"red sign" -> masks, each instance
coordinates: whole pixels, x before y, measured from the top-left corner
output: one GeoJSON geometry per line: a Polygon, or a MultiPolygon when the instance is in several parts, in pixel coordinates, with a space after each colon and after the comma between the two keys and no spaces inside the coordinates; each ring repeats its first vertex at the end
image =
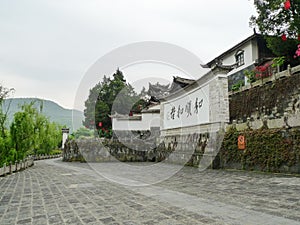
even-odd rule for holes
{"type": "Polygon", "coordinates": [[[245,136],[241,135],[239,135],[238,138],[238,149],[243,150],[247,149],[246,148],[246,145],[245,136]]]}

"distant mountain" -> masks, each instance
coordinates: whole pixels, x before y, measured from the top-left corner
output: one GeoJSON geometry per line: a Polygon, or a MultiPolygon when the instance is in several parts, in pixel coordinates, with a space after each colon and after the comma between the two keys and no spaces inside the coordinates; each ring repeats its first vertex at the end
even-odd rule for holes
{"type": "Polygon", "coordinates": [[[54,102],[49,100],[44,100],[36,98],[13,98],[9,99],[6,99],[4,102],[3,108],[5,111],[9,107],[8,115],[8,119],[10,123],[13,119],[13,116],[16,112],[21,111],[21,107],[24,103],[28,104],[34,101],[35,103],[35,107],[40,110],[40,104],[42,101],[43,105],[42,112],[45,116],[49,118],[50,121],[56,122],[62,125],[66,125],[70,129],[71,133],[73,130],[77,130],[78,128],[82,127],[82,122],[84,118],[83,112],[76,110],[66,109],[54,102]]]}

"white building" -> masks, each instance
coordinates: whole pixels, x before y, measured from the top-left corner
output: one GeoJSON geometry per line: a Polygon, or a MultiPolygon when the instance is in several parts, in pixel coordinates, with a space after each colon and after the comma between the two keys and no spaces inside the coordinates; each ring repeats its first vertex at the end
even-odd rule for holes
{"type": "MultiPolygon", "coordinates": [[[[217,120],[211,115],[215,115],[216,110],[222,110],[222,116],[226,115],[226,119],[222,118],[221,121],[228,121],[228,107],[227,96],[222,96],[223,99],[227,99],[223,106],[223,100],[215,99],[215,95],[220,97],[220,93],[214,93],[218,85],[225,85],[222,76],[228,77],[228,89],[231,89],[231,86],[239,81],[247,82],[244,73],[245,70],[252,70],[255,66],[273,58],[274,56],[271,51],[267,48],[265,39],[259,34],[255,33],[215,58],[203,66],[212,70],[196,81],[185,79],[178,77],[174,77],[173,84],[169,90],[169,94],[163,97],[162,104],[158,104],[142,111],[141,114],[137,114],[130,116],[117,114],[112,116],[112,127],[114,131],[149,131],[153,128],[159,129],[164,137],[167,135],[166,130],[181,129],[185,127],[189,129],[195,125],[211,123],[217,120]],[[198,110],[203,112],[189,116],[186,115],[187,108],[191,107],[194,111],[196,102],[202,106],[198,110]],[[187,105],[190,101],[192,105],[187,105]],[[220,108],[220,103],[222,103],[222,107],[220,108]]],[[[149,86],[149,89],[154,89],[152,93],[159,93],[166,87],[162,86],[157,87],[149,86]]],[[[219,87],[218,91],[223,90],[222,95],[225,93],[223,88],[219,87]]]]}
{"type": "Polygon", "coordinates": [[[247,83],[247,80],[243,72],[246,70],[252,70],[257,65],[274,58],[274,54],[267,47],[266,41],[261,34],[254,33],[254,34],[239,43],[223,53],[212,60],[206,64],[209,68],[213,68],[217,65],[222,66],[231,67],[232,70],[227,74],[228,78],[228,83],[229,89],[236,83],[241,80],[247,83]]]}
{"type": "Polygon", "coordinates": [[[160,126],[160,108],[159,104],[157,104],[144,109],[141,111],[141,114],[125,115],[116,114],[112,116],[111,115],[112,121],[112,127],[113,131],[149,131],[154,128],[159,128],[160,126]]]}

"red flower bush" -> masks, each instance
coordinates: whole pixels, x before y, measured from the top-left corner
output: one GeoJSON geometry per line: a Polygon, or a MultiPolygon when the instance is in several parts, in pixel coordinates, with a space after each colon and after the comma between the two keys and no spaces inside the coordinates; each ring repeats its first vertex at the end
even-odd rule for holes
{"type": "Polygon", "coordinates": [[[271,64],[269,63],[265,64],[260,66],[257,66],[255,69],[255,71],[256,75],[255,73],[256,78],[263,78],[267,77],[272,76],[271,64]]]}
{"type": "Polygon", "coordinates": [[[287,0],[286,2],[285,0],[284,7],[287,11],[288,10],[290,9],[291,5],[290,0],[287,0]]]}

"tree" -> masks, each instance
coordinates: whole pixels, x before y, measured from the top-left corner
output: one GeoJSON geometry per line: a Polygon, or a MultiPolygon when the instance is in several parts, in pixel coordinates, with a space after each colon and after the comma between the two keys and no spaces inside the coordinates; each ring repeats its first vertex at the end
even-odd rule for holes
{"type": "Polygon", "coordinates": [[[294,59],[295,52],[297,49],[297,44],[300,40],[300,0],[254,0],[254,4],[257,10],[258,16],[252,16],[250,19],[250,25],[257,27],[262,34],[265,35],[267,42],[268,47],[278,56],[285,56],[288,62],[292,64],[299,64],[299,59],[294,59]]]}
{"type": "Polygon", "coordinates": [[[111,120],[109,116],[116,113],[123,114],[129,114],[131,108],[139,99],[139,97],[132,86],[127,83],[122,72],[118,68],[117,71],[113,74],[112,79],[104,76],[103,81],[96,84],[96,86],[91,89],[88,98],[85,102],[85,107],[84,113],[85,119],[82,124],[87,128],[92,129],[96,128],[98,131],[103,129],[108,131],[111,130],[111,120]]]}
{"type": "Polygon", "coordinates": [[[62,126],[56,123],[46,120],[45,122],[39,129],[38,137],[37,137],[39,142],[35,149],[36,150],[35,153],[40,152],[38,153],[46,154],[50,154],[51,150],[55,149],[56,148],[60,145],[62,140],[61,136],[61,132],[62,126]]]}
{"type": "Polygon", "coordinates": [[[12,93],[14,89],[12,89],[6,88],[1,85],[0,86],[0,167],[5,163],[9,163],[10,161],[14,161],[15,153],[15,152],[11,147],[11,140],[9,132],[7,128],[7,117],[8,109],[4,112],[2,107],[3,105],[4,100],[12,93]]]}
{"type": "Polygon", "coordinates": [[[35,131],[34,117],[36,113],[36,111],[33,107],[33,103],[29,105],[24,105],[23,104],[22,109],[24,111],[15,113],[14,118],[14,119],[11,125],[10,132],[13,144],[13,146],[17,153],[17,157],[18,159],[22,159],[26,156],[26,152],[33,152],[35,147],[36,140],[35,139],[35,134],[34,129],[35,131]]]}
{"type": "Polygon", "coordinates": [[[9,107],[8,108],[5,113],[4,111],[3,113],[3,104],[4,100],[15,90],[12,88],[6,88],[1,85],[0,86],[0,137],[1,137],[5,138],[6,134],[5,129],[6,131],[6,127],[5,127],[7,119],[7,115],[9,107]]]}
{"type": "Polygon", "coordinates": [[[55,123],[51,123],[48,118],[41,114],[42,108],[43,108],[41,103],[39,112],[34,106],[35,102],[31,102],[30,104],[25,104],[21,107],[22,111],[15,113],[13,121],[10,128],[10,133],[11,137],[12,145],[15,150],[17,154],[17,159],[23,159],[26,155],[31,154],[49,154],[51,150],[56,149],[61,142],[61,126],[55,123]]]}
{"type": "Polygon", "coordinates": [[[80,128],[71,134],[69,135],[68,139],[76,139],[84,137],[92,137],[94,136],[94,132],[92,130],[85,128],[82,127],[80,128]]]}

